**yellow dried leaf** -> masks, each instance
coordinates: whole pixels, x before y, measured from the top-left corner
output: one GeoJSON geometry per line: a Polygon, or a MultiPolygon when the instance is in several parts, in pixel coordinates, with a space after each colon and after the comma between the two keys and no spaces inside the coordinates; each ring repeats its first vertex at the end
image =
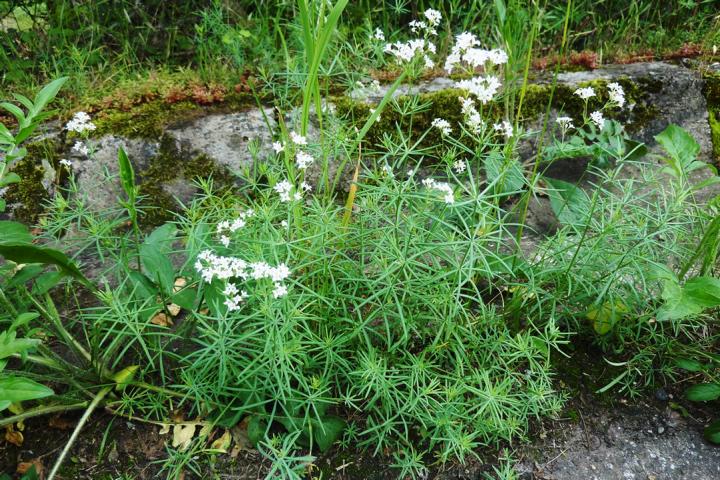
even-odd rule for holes
{"type": "Polygon", "coordinates": [[[173,440],[172,444],[173,448],[177,448],[181,451],[186,450],[190,445],[192,441],[196,429],[196,425],[192,424],[186,425],[179,424],[174,426],[173,431],[173,440]]]}
{"type": "Polygon", "coordinates": [[[170,431],[170,424],[163,424],[161,429],[159,432],[160,435],[164,435],[169,433],[170,431]]]}
{"type": "Polygon", "coordinates": [[[151,323],[159,326],[168,327],[173,325],[172,319],[169,316],[162,312],[158,312],[151,320],[151,323]]]}
{"type": "Polygon", "coordinates": [[[179,277],[175,280],[173,289],[174,293],[178,292],[187,285],[187,281],[184,277],[179,277]]]}
{"type": "Polygon", "coordinates": [[[177,316],[180,312],[181,311],[181,307],[177,304],[171,303],[166,306],[168,311],[172,317],[173,317],[177,316]]]}
{"type": "Polygon", "coordinates": [[[225,430],[224,434],[220,437],[214,441],[213,441],[211,445],[211,449],[216,450],[223,453],[227,453],[228,449],[230,446],[232,438],[229,430],[225,430]]]}

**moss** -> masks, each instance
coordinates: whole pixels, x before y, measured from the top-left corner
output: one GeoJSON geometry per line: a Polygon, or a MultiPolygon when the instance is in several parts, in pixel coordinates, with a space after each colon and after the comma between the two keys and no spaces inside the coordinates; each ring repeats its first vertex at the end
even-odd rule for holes
{"type": "Polygon", "coordinates": [[[715,73],[704,76],[705,84],[703,91],[706,98],[708,109],[708,117],[713,147],[713,153],[715,164],[720,168],[720,73],[715,73]]]}
{"type": "Polygon", "coordinates": [[[27,155],[13,166],[11,170],[22,178],[20,182],[9,187],[5,196],[8,205],[15,205],[12,211],[14,218],[27,224],[36,224],[44,210],[44,206],[50,198],[43,182],[46,172],[42,165],[42,160],[46,160],[53,168],[59,169],[60,151],[58,144],[51,140],[47,139],[37,142],[26,144],[27,155]]]}
{"type": "Polygon", "coordinates": [[[123,136],[129,138],[150,138],[155,139],[160,138],[165,128],[171,121],[175,121],[180,117],[187,117],[202,113],[202,109],[191,102],[181,102],[170,104],[164,101],[155,101],[145,103],[127,110],[111,110],[100,113],[94,121],[97,127],[93,135],[97,137],[108,134],[123,136]]]}
{"type": "MultiPolygon", "coordinates": [[[[429,107],[409,118],[404,117],[388,105],[377,123],[369,130],[366,140],[372,144],[379,144],[386,132],[395,132],[398,126],[404,131],[411,130],[415,139],[430,129],[420,147],[428,147],[439,143],[439,132],[430,128],[433,119],[439,117],[447,120],[454,125],[463,122],[458,97],[464,95],[462,91],[455,89],[448,89],[419,95],[419,104],[430,103],[429,107]]],[[[627,104],[635,104],[631,112],[627,109],[609,111],[605,116],[621,121],[631,135],[637,133],[658,117],[659,113],[657,107],[650,102],[650,94],[662,91],[662,82],[649,78],[633,80],[626,77],[616,80],[625,88],[627,104]]],[[[546,84],[529,84],[523,102],[521,115],[524,121],[537,119],[544,114],[551,92],[551,86],[546,84]]],[[[584,102],[573,93],[576,88],[563,84],[558,84],[552,99],[551,107],[575,118],[582,117],[584,102]]],[[[333,100],[340,115],[347,115],[356,126],[361,127],[370,114],[370,105],[344,97],[338,97],[333,100]]],[[[580,83],[580,87],[591,86],[597,91],[597,97],[591,99],[589,106],[590,110],[601,107],[607,100],[607,80],[596,80],[590,82],[580,83]]],[[[496,122],[504,118],[504,106],[498,103],[491,103],[484,106],[482,116],[490,122],[496,122]]],[[[397,102],[401,110],[411,99],[407,97],[400,97],[397,102]]]]}
{"type": "Polygon", "coordinates": [[[190,156],[178,150],[173,139],[167,135],[163,135],[160,140],[159,154],[151,160],[149,168],[142,172],[139,178],[140,194],[145,197],[142,204],[147,206],[141,221],[144,227],[150,228],[161,224],[171,219],[179,206],[172,194],[163,187],[174,180],[192,181],[197,178],[213,178],[214,185],[220,190],[231,188],[234,184],[234,177],[227,169],[219,165],[211,158],[205,155],[190,156]]]}

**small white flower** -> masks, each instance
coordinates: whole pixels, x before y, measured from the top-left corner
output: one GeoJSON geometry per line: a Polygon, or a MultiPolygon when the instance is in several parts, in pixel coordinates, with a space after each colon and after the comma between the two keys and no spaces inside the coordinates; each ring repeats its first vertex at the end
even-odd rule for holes
{"type": "Polygon", "coordinates": [[[384,33],[380,28],[376,28],[376,29],[373,36],[374,40],[385,41],[385,37],[384,33]]]}
{"type": "Polygon", "coordinates": [[[511,125],[508,121],[504,121],[501,123],[497,123],[493,125],[494,130],[501,132],[506,138],[510,138],[512,137],[514,132],[512,124],[511,125]]]}
{"type": "Polygon", "coordinates": [[[237,287],[233,284],[232,283],[228,283],[225,288],[223,292],[224,295],[229,296],[233,296],[237,295],[239,291],[237,287]]]}
{"type": "Polygon", "coordinates": [[[297,145],[301,145],[302,146],[307,145],[307,138],[293,131],[291,132],[290,133],[290,137],[292,142],[297,145]]]}
{"type": "Polygon", "coordinates": [[[569,129],[574,128],[571,117],[563,116],[561,116],[556,118],[556,122],[564,132],[567,132],[569,129]]]}
{"type": "Polygon", "coordinates": [[[587,87],[583,88],[579,88],[575,90],[574,94],[581,98],[583,100],[587,100],[590,98],[594,97],[596,95],[595,90],[591,87],[587,87]]]}
{"type": "Polygon", "coordinates": [[[85,132],[92,131],[96,130],[96,125],[92,123],[89,115],[85,112],[80,111],[75,114],[71,120],[67,123],[65,127],[68,131],[75,132],[81,134],[85,132]]]}
{"type": "Polygon", "coordinates": [[[467,162],[464,160],[458,160],[454,162],[453,167],[455,171],[457,174],[461,174],[465,172],[467,168],[467,162]]]}
{"type": "Polygon", "coordinates": [[[301,188],[304,192],[308,192],[312,190],[312,186],[309,184],[305,182],[302,182],[301,184],[301,188]]]}
{"type": "Polygon", "coordinates": [[[226,247],[228,247],[230,243],[230,238],[225,235],[221,235],[220,238],[220,242],[226,247]]]}
{"type": "Polygon", "coordinates": [[[428,24],[434,27],[438,26],[442,18],[442,14],[438,11],[433,9],[428,8],[424,13],[425,18],[428,20],[428,24]]]}
{"type": "Polygon", "coordinates": [[[303,170],[305,169],[314,162],[314,158],[310,155],[302,151],[298,151],[296,155],[296,164],[299,169],[303,170]]]}
{"type": "Polygon", "coordinates": [[[477,77],[467,80],[461,80],[455,84],[456,87],[467,91],[473,94],[484,104],[490,101],[495,96],[501,85],[500,80],[496,77],[491,75],[484,77],[477,77]]]}
{"type": "Polygon", "coordinates": [[[87,145],[80,141],[75,141],[77,142],[73,145],[72,150],[81,154],[82,155],[88,155],[89,153],[89,149],[87,145]]]}
{"type": "Polygon", "coordinates": [[[69,160],[65,159],[61,159],[59,162],[59,164],[64,166],[70,169],[72,168],[72,164],[69,160]]]}
{"type": "Polygon", "coordinates": [[[436,118],[431,123],[432,127],[438,128],[441,132],[442,135],[447,135],[451,134],[452,130],[450,123],[446,120],[441,118],[436,118]]]}
{"type": "Polygon", "coordinates": [[[290,201],[290,193],[292,189],[292,185],[286,180],[277,183],[273,188],[279,195],[281,202],[286,202],[290,201]]]}
{"type": "Polygon", "coordinates": [[[382,168],[385,175],[386,175],[391,178],[394,178],[394,173],[391,167],[387,164],[384,164],[382,168]]]}
{"type": "Polygon", "coordinates": [[[288,223],[287,220],[283,220],[282,222],[281,220],[281,227],[286,228],[288,227],[288,223]]]}
{"type": "Polygon", "coordinates": [[[284,146],[281,142],[277,141],[275,142],[273,142],[272,147],[275,152],[276,153],[280,153],[284,150],[284,146]]]}
{"type": "Polygon", "coordinates": [[[615,82],[608,83],[608,90],[609,100],[621,108],[625,105],[625,96],[623,88],[619,84],[615,82]]]}
{"type": "Polygon", "coordinates": [[[602,113],[603,112],[597,111],[590,113],[590,118],[592,122],[596,124],[598,128],[603,128],[605,120],[602,113]]]}
{"type": "Polygon", "coordinates": [[[280,283],[274,283],[274,288],[272,293],[274,298],[279,298],[286,295],[288,291],[286,286],[280,283]]]}
{"type": "Polygon", "coordinates": [[[425,178],[422,182],[426,188],[438,191],[444,194],[444,199],[445,203],[449,204],[453,204],[455,202],[454,198],[454,194],[452,188],[448,183],[444,182],[438,182],[431,178],[425,178]]]}

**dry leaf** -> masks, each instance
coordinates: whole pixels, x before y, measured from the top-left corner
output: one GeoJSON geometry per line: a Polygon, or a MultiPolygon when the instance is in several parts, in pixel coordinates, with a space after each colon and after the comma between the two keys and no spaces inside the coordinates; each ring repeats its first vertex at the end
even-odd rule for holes
{"type": "Polygon", "coordinates": [[[179,424],[174,426],[173,431],[173,439],[172,446],[182,451],[186,450],[190,445],[196,429],[196,425],[192,424],[186,425],[179,424]]]}
{"type": "Polygon", "coordinates": [[[236,445],[231,453],[231,456],[237,456],[240,450],[252,450],[253,446],[249,439],[247,432],[247,427],[249,422],[250,416],[248,415],[239,423],[231,429],[232,437],[236,445]]]}
{"type": "Polygon", "coordinates": [[[76,422],[68,420],[60,415],[59,414],[50,418],[48,422],[48,426],[52,428],[63,430],[67,430],[75,427],[76,422]]]}
{"type": "Polygon", "coordinates": [[[186,279],[182,277],[177,277],[174,283],[173,292],[177,293],[188,284],[186,279]]]}
{"type": "Polygon", "coordinates": [[[162,312],[159,312],[151,318],[151,323],[159,326],[168,327],[173,325],[172,319],[162,312]]]}
{"type": "Polygon", "coordinates": [[[173,303],[166,305],[168,311],[172,317],[173,317],[177,316],[180,312],[181,311],[181,307],[176,304],[173,303]]]}
{"type": "Polygon", "coordinates": [[[170,424],[163,424],[163,425],[160,431],[159,432],[160,435],[164,435],[169,433],[170,431],[170,424]]]}
{"type": "Polygon", "coordinates": [[[12,425],[6,427],[5,440],[10,443],[18,447],[21,447],[24,441],[24,438],[21,432],[17,431],[13,429],[12,425]]]}
{"type": "Polygon", "coordinates": [[[212,425],[208,423],[205,423],[199,433],[199,436],[204,437],[208,437],[212,431],[212,425]]]}
{"type": "Polygon", "coordinates": [[[44,478],[43,471],[43,465],[40,459],[38,457],[37,459],[33,459],[28,462],[21,462],[17,464],[16,471],[17,473],[23,475],[29,471],[31,467],[35,466],[35,472],[38,478],[44,478]]]}
{"type": "Polygon", "coordinates": [[[226,453],[231,443],[232,439],[230,432],[231,431],[225,430],[224,434],[220,437],[214,441],[213,441],[211,445],[211,449],[226,453]]]}

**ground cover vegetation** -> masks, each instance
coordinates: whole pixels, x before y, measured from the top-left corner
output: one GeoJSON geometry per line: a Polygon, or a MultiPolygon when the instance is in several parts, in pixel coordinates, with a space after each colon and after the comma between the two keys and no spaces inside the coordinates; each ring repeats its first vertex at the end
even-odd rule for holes
{"type": "MultiPolygon", "coordinates": [[[[130,157],[120,148],[117,159],[122,193],[115,208],[92,212],[76,185],[70,161],[58,160],[58,194],[48,200],[46,211],[32,227],[11,219],[0,220],[0,421],[8,438],[22,442],[22,422],[37,416],[76,410],[83,413],[46,478],[56,478],[89,418],[99,407],[125,419],[155,424],[168,435],[167,458],[159,466],[163,476],[208,475],[206,459],[232,449],[231,429],[238,425],[271,465],[267,478],[319,476],[312,463],[323,452],[355,446],[391,458],[399,478],[425,478],[431,466],[477,458],[482,448],[499,451],[525,438],[533,422],[560,412],[568,394],[555,381],[556,363],[569,346],[590,344],[599,349],[615,374],[600,390],[633,396],[692,371],[705,378],[687,392],[690,400],[707,401],[719,398],[716,315],[720,302],[717,256],[720,248],[720,198],[707,194],[720,180],[712,166],[698,160],[700,146],[686,131],[672,124],[655,137],[661,153],[650,154],[619,122],[629,105],[626,89],[617,82],[581,86],[571,92],[575,108],[553,118],[545,114],[538,130],[526,126],[530,68],[541,52],[568,59],[572,50],[606,47],[618,55],[651,47],[655,52],[718,37],[712,2],[678,2],[677,14],[663,15],[648,2],[535,4],[497,1],[490,6],[471,2],[411,3],[303,1],[236,4],[167,2],[104,9],[100,2],[6,2],[4,54],[17,69],[5,73],[2,84],[15,90],[1,106],[9,118],[0,128],[0,186],[5,193],[23,180],[14,167],[29,153],[24,145],[54,113],[50,106],[88,100],[80,87],[98,84],[116,67],[120,77],[164,65],[193,65],[193,72],[169,68],[160,75],[176,87],[178,79],[204,79],[202,97],[254,64],[244,93],[254,103],[274,105],[279,113],[267,155],[220,188],[212,175],[195,179],[200,193],[160,225],[144,222],[158,207],[143,193],[130,157]],[[439,70],[454,76],[453,117],[436,115],[421,95],[393,96],[398,88],[439,70]],[[343,109],[328,100],[340,91],[368,87],[370,71],[384,71],[389,86],[377,106],[343,109]],[[529,206],[536,197],[548,197],[559,226],[543,236],[527,225],[529,206]],[[550,176],[553,164],[582,158],[588,166],[575,183],[550,176]],[[673,29],[690,11],[700,20],[693,31],[673,29]],[[54,50],[30,48],[41,30],[54,50]],[[649,39],[638,31],[650,24],[667,28],[649,39]],[[529,144],[534,153],[525,159],[519,153],[529,144]]],[[[99,123],[84,110],[61,116],[75,152],[92,159],[99,123]]],[[[515,478],[509,453],[488,478],[515,478]]],[[[707,438],[719,441],[720,423],[708,427],[707,438]]],[[[549,113],[555,83],[544,109],[549,113]]]]}

